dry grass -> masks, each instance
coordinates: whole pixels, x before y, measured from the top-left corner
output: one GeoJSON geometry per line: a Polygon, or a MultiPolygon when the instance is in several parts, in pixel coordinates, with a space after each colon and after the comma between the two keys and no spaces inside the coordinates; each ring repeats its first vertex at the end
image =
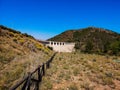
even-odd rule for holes
{"type": "Polygon", "coordinates": [[[111,90],[111,89],[115,90],[119,90],[120,88],[120,63],[114,62],[114,59],[120,60],[120,57],[110,56],[104,56],[92,54],[73,53],[58,53],[54,59],[52,63],[50,70],[49,68],[48,70],[45,77],[44,78],[41,86],[41,90],[111,90]],[[50,86],[47,85],[48,82],[50,86]]]}
{"type": "Polygon", "coordinates": [[[37,68],[38,66],[39,65],[40,65],[51,57],[52,53],[51,55],[44,54],[43,52],[38,52],[40,53],[35,54],[37,53],[32,53],[27,55],[21,56],[19,56],[17,57],[8,64],[5,64],[3,67],[4,69],[0,71],[0,90],[8,90],[8,88],[12,85],[16,84],[17,81],[21,81],[19,80],[21,79],[27,75],[27,72],[31,72],[37,68]]]}
{"type": "Polygon", "coordinates": [[[32,71],[40,64],[44,61],[48,60],[51,56],[53,52],[33,38],[32,38],[20,33],[15,33],[14,31],[10,31],[6,29],[5,30],[1,28],[0,29],[0,90],[9,90],[7,89],[11,87],[9,86],[16,84],[16,82],[20,80],[21,79],[26,75],[26,72],[32,71]]]}
{"type": "Polygon", "coordinates": [[[10,31],[6,29],[6,30],[0,28],[1,32],[0,33],[0,60],[1,58],[0,62],[7,63],[7,60],[9,63],[11,59],[12,60],[15,56],[16,58],[16,55],[23,55],[27,54],[31,52],[35,52],[42,51],[46,53],[47,54],[51,52],[51,51],[42,44],[38,42],[38,41],[32,38],[28,37],[27,37],[23,34],[16,33],[10,32],[10,31]],[[5,59],[5,61],[3,60],[1,59],[5,59]]]}

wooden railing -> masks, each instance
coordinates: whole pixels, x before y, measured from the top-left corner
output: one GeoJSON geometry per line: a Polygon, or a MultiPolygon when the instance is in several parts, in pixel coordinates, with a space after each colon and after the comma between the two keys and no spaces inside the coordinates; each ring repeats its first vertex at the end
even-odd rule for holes
{"type": "Polygon", "coordinates": [[[47,70],[50,66],[50,62],[51,63],[56,53],[49,59],[49,60],[41,65],[38,66],[33,72],[29,72],[28,75],[29,76],[27,76],[22,80],[8,90],[15,90],[19,88],[20,86],[20,89],[18,90],[39,90],[39,86],[41,81],[42,81],[42,78],[45,74],[46,68],[47,70]],[[35,75],[36,73],[37,75],[36,74],[37,77],[38,78],[34,78],[33,75],[35,75]]]}

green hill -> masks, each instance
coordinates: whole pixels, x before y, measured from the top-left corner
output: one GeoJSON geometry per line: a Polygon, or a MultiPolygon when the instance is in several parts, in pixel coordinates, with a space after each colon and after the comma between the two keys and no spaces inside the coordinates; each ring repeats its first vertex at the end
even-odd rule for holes
{"type": "Polygon", "coordinates": [[[78,51],[79,50],[83,52],[92,53],[96,53],[103,54],[101,53],[115,54],[119,54],[120,50],[120,34],[117,33],[109,30],[100,28],[93,27],[89,27],[87,28],[75,30],[69,30],[62,33],[52,38],[51,38],[47,40],[53,41],[57,41],[70,42],[74,42],[76,43],[75,47],[78,51]]]}

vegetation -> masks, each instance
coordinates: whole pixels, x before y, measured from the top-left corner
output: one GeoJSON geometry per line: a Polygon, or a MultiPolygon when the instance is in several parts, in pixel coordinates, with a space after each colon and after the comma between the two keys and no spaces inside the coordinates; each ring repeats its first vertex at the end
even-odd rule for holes
{"type": "Polygon", "coordinates": [[[51,38],[47,40],[56,41],[60,41],[71,42],[75,42],[76,44],[75,43],[75,48],[80,51],[87,53],[91,53],[104,54],[116,55],[120,55],[120,34],[118,34],[112,31],[100,28],[90,27],[86,28],[77,30],[69,30],[62,33],[52,38],[51,38]]]}
{"type": "Polygon", "coordinates": [[[47,70],[47,71],[42,83],[41,84],[41,90],[113,90],[119,90],[120,86],[119,83],[120,85],[120,64],[119,62],[115,62],[114,59],[120,60],[120,57],[112,56],[108,56],[92,54],[74,53],[58,53],[55,57],[51,64],[51,68],[47,70]]]}
{"type": "Polygon", "coordinates": [[[93,46],[92,42],[90,41],[88,41],[85,47],[85,52],[90,53],[92,52],[93,46]]]}
{"type": "Polygon", "coordinates": [[[2,25],[0,25],[0,29],[7,30],[14,33],[21,34],[21,32],[19,31],[14,30],[10,28],[6,27],[2,25]]]}
{"type": "Polygon", "coordinates": [[[112,43],[111,43],[109,47],[111,48],[109,49],[113,52],[110,53],[117,55],[120,55],[120,41],[116,41],[112,43]]]}
{"type": "Polygon", "coordinates": [[[7,90],[18,81],[28,73],[25,72],[30,72],[34,70],[38,65],[45,61],[49,59],[53,52],[48,48],[43,45],[43,44],[39,42],[31,36],[27,34],[22,34],[21,32],[13,30],[13,29],[8,28],[4,26],[0,26],[0,90],[7,90]]]}
{"type": "MultiPolygon", "coordinates": [[[[99,54],[107,53],[111,55],[119,55],[120,53],[120,37],[117,33],[110,31],[98,28],[97,28],[90,27],[85,29],[74,31],[76,30],[71,30],[63,33],[50,40],[74,42],[76,42],[76,44],[75,48],[76,48],[78,52],[70,53],[58,53],[55,57],[51,65],[50,66],[51,68],[46,72],[46,76],[42,78],[44,79],[43,80],[41,84],[41,90],[94,90],[98,90],[96,89],[105,90],[103,89],[110,90],[112,89],[119,90],[120,86],[120,56],[98,55],[99,54]],[[80,53],[79,51],[85,52],[87,54],[80,53]],[[93,53],[98,53],[98,54],[91,54],[93,53]]],[[[4,26],[0,26],[0,90],[8,90],[11,86],[15,84],[20,80],[27,75],[27,72],[31,72],[31,71],[35,70],[36,67],[45,61],[49,59],[49,58],[53,53],[52,48],[48,47],[46,47],[38,41],[31,36],[27,34],[22,34],[21,32],[8,28],[4,26]]]]}

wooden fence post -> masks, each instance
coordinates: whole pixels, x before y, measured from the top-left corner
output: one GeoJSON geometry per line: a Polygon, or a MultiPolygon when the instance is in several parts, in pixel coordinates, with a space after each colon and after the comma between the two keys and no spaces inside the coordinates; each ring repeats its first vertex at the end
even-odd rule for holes
{"type": "Polygon", "coordinates": [[[31,76],[31,73],[29,71],[28,74],[28,78],[24,84],[22,88],[22,90],[26,90],[27,87],[27,90],[30,90],[31,76]]]}
{"type": "Polygon", "coordinates": [[[50,64],[52,61],[56,53],[47,61],[47,62],[42,64],[42,66],[40,66],[32,72],[31,73],[29,72],[27,77],[18,83],[14,86],[9,89],[10,90],[16,90],[19,86],[23,84],[22,88],[20,89],[23,90],[30,90],[30,87],[32,83],[31,84],[32,81],[36,82],[36,86],[38,86],[34,89],[39,90],[39,82],[43,81],[42,80],[42,76],[46,75],[45,74],[45,70],[49,68],[50,68],[50,64]],[[35,73],[38,72],[38,80],[37,80],[33,78],[30,77],[35,73]]]}
{"type": "Polygon", "coordinates": [[[42,76],[41,78],[40,66],[38,68],[38,81],[41,82],[42,76]]]}
{"type": "Polygon", "coordinates": [[[45,75],[45,67],[44,62],[42,66],[43,75],[45,75]]]}
{"type": "Polygon", "coordinates": [[[50,64],[48,60],[46,63],[46,66],[47,70],[50,66],[49,64],[50,64]]]}

